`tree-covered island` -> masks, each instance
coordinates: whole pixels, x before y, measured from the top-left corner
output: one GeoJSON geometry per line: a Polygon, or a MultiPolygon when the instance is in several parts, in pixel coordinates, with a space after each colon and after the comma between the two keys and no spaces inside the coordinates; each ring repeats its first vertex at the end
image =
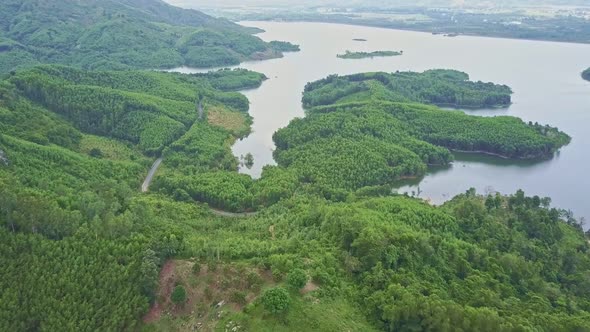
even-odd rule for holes
{"type": "Polygon", "coordinates": [[[379,57],[390,57],[403,55],[403,51],[384,51],[362,52],[353,52],[348,50],[344,52],[346,53],[341,54],[337,54],[337,57],[341,59],[359,59],[379,57]]]}

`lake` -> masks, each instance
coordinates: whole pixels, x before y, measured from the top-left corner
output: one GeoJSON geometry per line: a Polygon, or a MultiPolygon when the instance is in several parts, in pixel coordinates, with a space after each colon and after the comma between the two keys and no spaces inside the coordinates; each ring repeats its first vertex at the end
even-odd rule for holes
{"type": "MultiPolygon", "coordinates": [[[[254,117],[253,133],[248,137],[235,143],[233,150],[237,157],[250,153],[254,156],[254,167],[239,170],[258,178],[264,165],[274,164],[272,135],[278,129],[287,125],[292,118],[305,116],[300,102],[305,83],[320,79],[332,74],[348,74],[373,71],[422,71],[435,68],[456,69],[468,73],[472,79],[510,85],[514,91],[512,107],[500,110],[464,111],[479,116],[510,115],[529,121],[556,126],[573,137],[572,143],[563,149],[551,160],[542,162],[510,161],[488,156],[457,154],[456,160],[450,167],[431,169],[423,179],[402,183],[396,188],[400,192],[417,193],[435,203],[441,203],[474,186],[480,193],[498,191],[507,195],[521,188],[529,195],[550,196],[556,207],[573,210],[577,217],[590,218],[590,199],[585,197],[586,189],[590,189],[590,179],[586,176],[590,163],[590,83],[581,79],[580,72],[590,65],[590,45],[460,36],[452,38],[425,33],[333,24],[311,23],[239,22],[244,25],[258,27],[267,31],[258,35],[265,40],[285,40],[300,45],[302,50],[297,53],[287,53],[284,58],[243,64],[238,66],[263,73],[269,78],[260,88],[243,92],[251,102],[250,114],[254,117]],[[404,56],[355,60],[339,59],[335,56],[346,51],[404,50],[404,56]],[[354,41],[355,37],[367,42],[354,41]]],[[[183,72],[200,71],[180,67],[183,72]]]]}

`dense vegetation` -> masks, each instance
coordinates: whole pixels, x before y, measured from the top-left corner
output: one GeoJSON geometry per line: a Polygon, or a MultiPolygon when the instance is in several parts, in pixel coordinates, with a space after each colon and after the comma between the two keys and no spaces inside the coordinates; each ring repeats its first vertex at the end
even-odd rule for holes
{"type": "MultiPolygon", "coordinates": [[[[243,70],[226,70],[207,74],[189,75],[155,72],[90,72],[61,66],[43,66],[17,72],[0,82],[0,209],[2,265],[1,275],[3,292],[0,296],[0,330],[20,331],[25,330],[128,330],[133,328],[154,299],[159,268],[166,258],[176,255],[182,247],[182,236],[171,223],[169,229],[162,228],[137,199],[139,186],[152,160],[149,155],[158,154],[197,126],[218,132],[224,142],[235,138],[231,132],[208,121],[208,111],[221,109],[247,119],[248,102],[245,97],[230,90],[260,85],[265,76],[243,70]],[[195,102],[202,102],[206,118],[198,118],[195,102]],[[171,134],[165,123],[175,123],[171,134]]],[[[177,168],[195,164],[193,159],[179,159],[177,168]]],[[[212,160],[203,163],[210,166],[212,160]]]]}
{"type": "Polygon", "coordinates": [[[392,183],[399,179],[422,176],[429,165],[447,165],[454,158],[449,150],[492,154],[507,158],[537,159],[550,157],[561,147],[570,141],[570,137],[552,127],[529,123],[513,117],[483,117],[471,116],[459,111],[449,111],[417,103],[427,99],[431,102],[446,100],[452,101],[449,91],[462,89],[472,96],[470,105],[480,105],[494,96],[495,89],[510,93],[510,88],[486,83],[473,83],[466,81],[466,74],[453,71],[430,71],[423,74],[409,73],[383,74],[360,74],[344,77],[333,76],[307,85],[303,98],[304,105],[310,107],[305,118],[293,120],[288,126],[276,132],[273,138],[277,148],[274,155],[279,166],[296,178],[300,184],[311,184],[320,190],[326,198],[339,200],[346,196],[346,191],[356,190],[369,186],[379,186],[392,183]],[[416,86],[412,91],[408,86],[416,86]]]}
{"type": "Polygon", "coordinates": [[[582,72],[582,78],[586,80],[590,81],[590,68],[586,69],[586,70],[582,72]]]}
{"type": "Polygon", "coordinates": [[[469,76],[462,72],[451,70],[429,70],[422,73],[408,72],[399,72],[388,74],[383,72],[358,74],[341,77],[333,75],[321,80],[307,84],[303,100],[305,108],[349,101],[362,100],[370,98],[382,100],[401,102],[414,102],[461,108],[481,108],[504,107],[510,105],[512,91],[508,86],[489,83],[469,81],[469,76]]]}
{"type": "Polygon", "coordinates": [[[343,59],[358,59],[378,57],[388,57],[399,56],[403,54],[403,51],[384,51],[362,52],[352,52],[348,50],[343,54],[338,54],[337,57],[343,59]]]}
{"type": "Polygon", "coordinates": [[[569,137],[553,128],[536,124],[527,124],[514,117],[497,117],[493,118],[469,116],[461,112],[451,112],[423,105],[382,102],[365,103],[339,104],[333,106],[310,109],[306,118],[292,121],[289,126],[278,131],[273,137],[277,147],[275,158],[280,165],[296,173],[302,182],[322,183],[331,187],[352,189],[392,182],[396,179],[423,175],[427,165],[445,165],[453,159],[448,149],[501,155],[512,158],[539,158],[552,155],[554,151],[569,141],[569,137]]]}
{"type": "Polygon", "coordinates": [[[319,183],[330,187],[352,189],[392,182],[402,177],[422,175],[426,170],[426,164],[446,164],[452,160],[452,155],[446,150],[412,137],[404,128],[403,123],[392,116],[382,112],[368,111],[365,107],[348,112],[333,112],[326,114],[310,115],[305,118],[292,121],[289,126],[278,131],[273,137],[276,144],[275,158],[280,165],[296,173],[303,182],[319,183]]]}
{"type": "Polygon", "coordinates": [[[41,63],[55,63],[73,65],[87,69],[167,68],[184,65],[198,67],[208,67],[234,65],[249,59],[261,59],[281,56],[281,49],[296,47],[287,43],[269,44],[252,35],[253,30],[235,24],[223,19],[215,19],[197,11],[173,7],[160,0],[137,0],[75,1],[8,0],[0,2],[0,74],[41,63]]]}
{"type": "Polygon", "coordinates": [[[259,85],[264,76],[241,71],[222,71],[211,73],[211,83],[206,80],[207,75],[186,76],[177,74],[141,72],[93,72],[87,73],[67,67],[38,67],[10,77],[8,81],[13,84],[29,99],[66,118],[78,129],[86,133],[124,140],[137,145],[142,150],[151,154],[159,154],[164,147],[177,140],[197,119],[196,103],[203,102],[214,105],[222,103],[240,111],[247,111],[248,101],[239,94],[218,92],[215,88],[227,90],[245,86],[259,85]],[[239,75],[246,73],[244,79],[239,75]]]}
{"type": "MultiPolygon", "coordinates": [[[[549,198],[526,197],[522,190],[511,196],[478,196],[472,189],[438,208],[417,199],[393,194],[387,183],[404,176],[420,176],[429,164],[447,164],[453,159],[449,149],[487,152],[525,158],[548,156],[570,139],[556,129],[508,117],[478,118],[419,104],[453,100],[456,104],[497,102],[510,95],[509,88],[469,81],[465,74],[450,71],[356,75],[354,79],[334,77],[308,85],[304,98],[309,113],[275,134],[277,166],[266,167],[260,180],[236,173],[238,161],[231,152],[232,143],[249,132],[248,100],[236,91],[261,85],[264,75],[243,70],[227,70],[195,75],[140,71],[89,71],[53,65],[14,70],[0,80],[0,331],[165,331],[203,327],[194,320],[208,320],[205,330],[292,331],[455,331],[590,330],[590,244],[572,213],[551,208],[549,198]],[[156,156],[164,160],[149,193],[140,193],[139,186],[156,156]],[[230,211],[260,211],[232,219],[216,216],[206,205],[230,211]],[[159,283],[159,272],[165,273],[171,261],[189,267],[159,283]],[[155,321],[142,318],[155,302],[168,313],[155,321]]],[[[0,3],[0,58],[4,71],[41,62],[67,62],[82,68],[153,67],[180,63],[210,65],[231,63],[262,52],[262,46],[285,50],[292,45],[263,43],[238,26],[151,0],[89,1],[11,1],[0,3]],[[171,36],[177,48],[168,47],[171,36]]]]}

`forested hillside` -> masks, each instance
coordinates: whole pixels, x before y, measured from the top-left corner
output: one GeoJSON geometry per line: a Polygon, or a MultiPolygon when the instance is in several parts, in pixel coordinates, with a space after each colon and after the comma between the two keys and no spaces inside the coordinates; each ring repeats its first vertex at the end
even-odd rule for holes
{"type": "MultiPolygon", "coordinates": [[[[590,331],[590,243],[573,214],[553,207],[549,198],[527,197],[522,190],[506,197],[496,193],[480,196],[472,189],[437,208],[420,199],[392,193],[390,182],[405,177],[421,175],[430,164],[448,164],[452,159],[451,149],[496,153],[515,158],[545,157],[569,141],[569,136],[553,128],[506,117],[479,118],[426,105],[416,95],[406,94],[403,101],[392,100],[389,93],[337,92],[332,99],[308,110],[308,114],[275,134],[277,166],[266,166],[259,181],[237,172],[238,159],[232,155],[231,144],[251,131],[248,100],[237,91],[262,85],[265,75],[244,70],[226,70],[194,75],[147,71],[90,71],[56,65],[43,65],[7,73],[0,82],[0,319],[0,331],[375,331],[590,331]],[[163,162],[148,193],[140,193],[140,186],[156,157],[163,162]],[[255,210],[257,214],[227,214],[255,210]]],[[[462,74],[451,72],[450,88],[480,89],[479,95],[490,95],[501,86],[464,82],[462,74]]],[[[328,94],[341,82],[311,83],[307,93],[328,94]]],[[[448,91],[435,89],[428,95],[432,103],[448,91]]]]}
{"type": "Polygon", "coordinates": [[[517,118],[505,116],[497,117],[485,117],[471,116],[459,111],[448,111],[421,103],[469,105],[475,107],[490,106],[498,100],[510,101],[511,88],[490,83],[470,82],[466,74],[453,71],[429,71],[424,73],[360,74],[343,77],[332,76],[322,80],[308,84],[303,96],[303,102],[308,108],[305,118],[293,120],[288,126],[276,132],[273,138],[277,148],[274,154],[277,163],[301,183],[309,183],[321,187],[327,197],[347,195],[340,190],[356,190],[364,187],[390,184],[399,179],[422,176],[430,165],[448,165],[454,159],[450,151],[460,151],[490,154],[506,158],[527,159],[538,159],[549,158],[561,147],[569,143],[569,136],[552,127],[535,123],[526,123],[517,118]]]}
{"type": "MultiPolygon", "coordinates": [[[[0,330],[20,331],[31,330],[127,330],[135,326],[154,298],[160,264],[168,257],[175,256],[182,247],[182,233],[172,228],[164,230],[147,213],[145,204],[136,203],[140,184],[154,157],[195,128],[205,128],[222,136],[222,141],[229,142],[249,131],[248,101],[243,95],[230,91],[260,86],[264,75],[243,70],[225,70],[207,74],[187,75],[151,72],[89,72],[67,67],[43,66],[17,72],[0,82],[0,216],[2,244],[2,292],[0,300],[0,330]],[[245,130],[234,132],[209,118],[219,113],[230,115],[243,122],[245,130]],[[205,110],[202,119],[198,113],[199,103],[205,110]]],[[[211,168],[217,157],[224,159],[232,153],[225,144],[220,144],[221,154],[203,156],[203,165],[211,168]]],[[[193,159],[178,162],[197,165],[193,159]]]]}
{"type": "Polygon", "coordinates": [[[453,70],[429,70],[422,73],[410,72],[382,73],[364,73],[340,77],[342,76],[333,75],[321,80],[307,84],[302,102],[306,108],[369,98],[398,102],[414,102],[461,108],[484,108],[505,107],[510,105],[512,91],[508,86],[489,83],[469,81],[469,74],[453,70]]]}
{"type": "Polygon", "coordinates": [[[590,68],[586,69],[586,70],[582,72],[582,77],[586,80],[590,81],[590,68]]]}
{"type": "Polygon", "coordinates": [[[279,57],[287,44],[269,44],[252,35],[255,30],[243,27],[223,19],[216,19],[194,10],[187,10],[171,6],[160,0],[89,0],[85,1],[65,0],[5,0],[0,3],[0,73],[6,73],[18,68],[27,67],[41,63],[54,63],[72,65],[87,69],[171,68],[177,66],[212,67],[238,64],[242,61],[279,57]]]}

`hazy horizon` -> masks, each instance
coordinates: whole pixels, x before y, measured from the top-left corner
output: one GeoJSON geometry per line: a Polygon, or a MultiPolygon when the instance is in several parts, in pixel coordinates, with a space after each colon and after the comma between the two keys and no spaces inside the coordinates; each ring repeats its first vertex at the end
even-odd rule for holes
{"type": "Polygon", "coordinates": [[[193,8],[203,7],[252,6],[285,6],[289,5],[304,6],[325,6],[330,5],[342,7],[343,6],[382,6],[388,7],[419,6],[464,7],[476,6],[497,7],[516,6],[590,6],[590,3],[586,0],[492,0],[388,0],[296,0],[197,0],[164,0],[174,5],[193,8]]]}

